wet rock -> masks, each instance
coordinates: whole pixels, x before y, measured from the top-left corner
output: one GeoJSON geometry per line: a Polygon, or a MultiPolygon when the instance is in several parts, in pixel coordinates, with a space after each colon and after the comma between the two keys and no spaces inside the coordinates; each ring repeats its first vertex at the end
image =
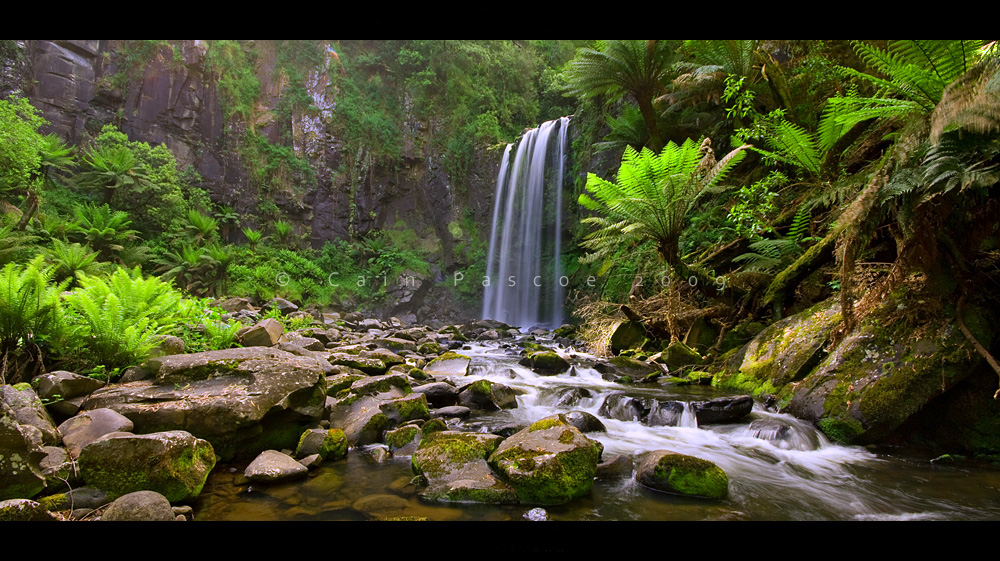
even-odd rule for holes
{"type": "Polygon", "coordinates": [[[616,392],[607,395],[599,410],[601,416],[624,421],[641,421],[645,416],[647,412],[640,401],[627,395],[623,392],[616,392]]]}
{"type": "Polygon", "coordinates": [[[412,391],[424,394],[430,407],[436,408],[458,404],[459,391],[452,385],[445,382],[435,382],[414,387],[412,391]]]}
{"type": "Polygon", "coordinates": [[[553,351],[539,351],[531,354],[527,357],[530,368],[535,372],[542,375],[555,375],[565,372],[570,369],[570,364],[557,353],[553,351]]]}
{"type": "Polygon", "coordinates": [[[634,463],[631,457],[621,454],[616,454],[598,464],[596,470],[596,478],[605,480],[631,478],[634,467],[634,463]]]}
{"type": "Polygon", "coordinates": [[[467,356],[451,352],[447,352],[437,358],[430,361],[423,369],[428,374],[432,376],[465,376],[468,372],[468,366],[472,360],[467,356]]]}
{"type": "Polygon", "coordinates": [[[582,411],[572,411],[565,414],[566,419],[572,426],[576,427],[579,431],[584,433],[593,432],[606,432],[606,427],[597,417],[589,413],[582,411]]]}
{"type": "Polygon", "coordinates": [[[458,397],[461,405],[474,409],[492,411],[517,408],[516,396],[512,389],[507,386],[487,380],[479,380],[460,389],[458,397]]]}
{"type": "Polygon", "coordinates": [[[393,455],[412,455],[417,449],[421,441],[422,434],[420,428],[414,425],[408,425],[386,432],[384,440],[393,455]]]}
{"type": "Polygon", "coordinates": [[[468,418],[471,414],[471,409],[467,407],[459,405],[451,406],[438,408],[432,411],[431,414],[432,418],[450,418],[454,417],[463,419],[468,418]]]}
{"type": "Polygon", "coordinates": [[[648,426],[681,426],[683,417],[688,407],[695,407],[692,405],[687,405],[683,402],[668,400],[654,400],[651,404],[650,408],[642,422],[648,426]]]}
{"type": "Polygon", "coordinates": [[[420,497],[426,500],[457,502],[477,502],[493,504],[507,504],[516,503],[518,498],[513,489],[498,479],[488,466],[486,460],[504,438],[492,434],[470,433],[451,431],[439,431],[425,436],[418,449],[412,456],[413,472],[424,477],[426,485],[420,492],[420,497]]]}
{"type": "Polygon", "coordinates": [[[425,394],[415,393],[397,399],[384,401],[380,406],[380,409],[386,416],[393,425],[401,424],[416,419],[426,419],[430,418],[430,414],[425,394]]]}
{"type": "Polygon", "coordinates": [[[706,402],[698,402],[694,404],[699,425],[734,422],[740,420],[751,412],[753,407],[753,399],[749,396],[737,396],[735,397],[724,397],[716,398],[706,402]]]}
{"type": "Polygon", "coordinates": [[[216,458],[211,444],[184,431],[167,431],[141,435],[114,433],[106,435],[84,447],[80,452],[79,463],[81,475],[85,482],[117,496],[141,490],[148,490],[160,492],[169,500],[180,502],[198,497],[210,472],[215,465],[216,458]]]}
{"type": "Polygon", "coordinates": [[[310,429],[303,433],[296,448],[295,457],[300,459],[312,455],[317,455],[324,460],[335,460],[345,457],[348,451],[347,440],[343,431],[337,428],[325,429],[310,429]]]}
{"type": "Polygon", "coordinates": [[[176,516],[168,499],[161,494],[153,491],[138,491],[121,496],[113,502],[101,516],[102,521],[126,522],[131,521],[175,521],[176,516]]]}
{"type": "Polygon", "coordinates": [[[636,470],[636,481],[647,488],[680,495],[718,499],[726,497],[728,493],[728,477],[723,470],[710,461],[665,450],[659,450],[648,453],[636,470]]]}
{"type": "Polygon", "coordinates": [[[388,366],[381,360],[377,358],[365,357],[358,355],[353,355],[342,353],[335,353],[329,356],[330,363],[334,365],[341,365],[362,371],[366,374],[373,376],[378,376],[383,374],[388,370],[388,366]]]}
{"type": "Polygon", "coordinates": [[[677,372],[686,366],[702,364],[704,361],[703,357],[695,351],[683,343],[678,341],[669,345],[663,352],[661,356],[660,361],[668,367],[671,372],[677,372]]]}
{"type": "Polygon", "coordinates": [[[527,428],[504,440],[488,460],[489,465],[515,489],[520,502],[539,504],[561,504],[588,494],[592,488],[600,453],[600,447],[571,425],[564,415],[555,415],[535,422],[527,428]]]}
{"type": "Polygon", "coordinates": [[[245,470],[244,475],[248,480],[268,483],[305,478],[308,473],[308,469],[286,454],[273,450],[265,450],[254,459],[245,470]]]}

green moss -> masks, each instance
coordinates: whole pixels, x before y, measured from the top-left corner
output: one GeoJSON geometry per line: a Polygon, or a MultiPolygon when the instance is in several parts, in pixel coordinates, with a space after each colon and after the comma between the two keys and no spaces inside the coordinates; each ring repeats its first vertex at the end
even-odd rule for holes
{"type": "Polygon", "coordinates": [[[435,360],[444,361],[444,360],[459,359],[471,360],[469,356],[464,355],[450,351],[449,351],[442,354],[435,360]]]}
{"type": "Polygon", "coordinates": [[[548,417],[535,422],[527,429],[531,432],[557,427],[565,426],[568,424],[557,416],[548,417]]]}
{"type": "Polygon", "coordinates": [[[386,433],[385,438],[385,443],[392,449],[398,449],[403,447],[410,443],[421,434],[420,428],[412,425],[408,425],[386,433]]]}
{"type": "Polygon", "coordinates": [[[663,457],[654,469],[654,475],[657,480],[664,481],[668,484],[669,488],[681,494],[685,495],[719,499],[724,498],[728,493],[728,477],[722,469],[709,461],[679,454],[670,454],[663,457]]]}
{"type": "Polygon", "coordinates": [[[853,418],[843,419],[828,417],[819,420],[816,424],[819,429],[829,438],[833,441],[846,444],[852,444],[866,431],[860,422],[853,418]]]}
{"type": "Polygon", "coordinates": [[[441,431],[448,430],[446,423],[440,418],[434,418],[436,419],[431,419],[424,423],[421,427],[421,431],[424,436],[428,435],[435,432],[441,431]]]}
{"type": "Polygon", "coordinates": [[[431,377],[421,369],[417,368],[413,368],[408,371],[408,376],[416,380],[426,380],[431,377]]]}

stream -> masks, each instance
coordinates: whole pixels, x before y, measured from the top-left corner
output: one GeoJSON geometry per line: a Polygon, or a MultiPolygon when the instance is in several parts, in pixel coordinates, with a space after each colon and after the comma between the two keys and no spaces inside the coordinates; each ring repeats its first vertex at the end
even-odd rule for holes
{"type": "Polygon", "coordinates": [[[321,465],[306,480],[272,485],[237,484],[247,462],[216,466],[194,507],[196,520],[271,521],[367,520],[398,517],[450,521],[554,520],[663,521],[739,520],[772,521],[813,520],[994,520],[1000,518],[1000,468],[985,463],[931,462],[929,457],[831,443],[810,424],[766,409],[758,402],[749,416],[737,423],[698,426],[693,415],[683,415],[678,426],[647,426],[604,404],[608,396],[624,394],[625,398],[700,402],[730,394],[709,386],[624,385],[604,379],[598,371],[580,364],[594,357],[559,348],[575,367],[559,376],[541,376],[517,364],[519,357],[494,344],[475,344],[461,352],[471,357],[468,375],[455,383],[484,378],[521,390],[517,408],[476,415],[465,420],[448,422],[453,429],[486,432],[508,425],[526,425],[557,412],[584,411],[597,416],[608,431],[586,433],[604,445],[604,458],[620,453],[638,459],[644,452],[665,449],[710,460],[725,470],[730,479],[729,496],[720,502],[681,497],[646,489],[630,478],[597,480],[589,496],[558,506],[431,503],[419,499],[413,483],[409,456],[388,456],[380,444],[350,450],[347,458],[321,465]]]}

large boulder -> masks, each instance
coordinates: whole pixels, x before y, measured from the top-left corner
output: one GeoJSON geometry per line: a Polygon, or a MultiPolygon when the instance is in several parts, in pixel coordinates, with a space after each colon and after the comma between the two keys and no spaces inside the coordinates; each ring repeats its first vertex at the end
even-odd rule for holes
{"type": "Polygon", "coordinates": [[[55,371],[37,376],[33,381],[39,398],[48,402],[47,408],[59,415],[70,416],[76,414],[84,397],[104,386],[104,383],[96,379],[66,371],[55,371]]]}
{"type": "Polygon", "coordinates": [[[158,492],[174,503],[194,499],[199,495],[217,459],[210,443],[184,431],[167,431],[149,434],[111,433],[84,447],[80,454],[79,465],[83,479],[89,484],[105,491],[114,496],[121,496],[132,492],[146,490],[158,492]]]}
{"type": "Polygon", "coordinates": [[[689,496],[719,499],[726,497],[728,493],[728,477],[723,470],[710,461],[665,450],[657,450],[647,454],[636,470],[636,481],[646,487],[665,492],[689,496]]]}
{"type": "Polygon", "coordinates": [[[405,401],[394,405],[387,405],[411,394],[408,376],[396,373],[362,378],[354,382],[347,391],[342,391],[342,396],[332,401],[329,410],[330,427],[342,429],[349,445],[354,446],[370,444],[380,441],[384,432],[395,424],[394,419],[402,419],[408,415],[415,414],[420,418],[426,410],[426,401],[418,402],[405,401]],[[385,405],[389,415],[381,409],[385,405]]]}
{"type": "Polygon", "coordinates": [[[699,425],[734,422],[739,420],[751,413],[753,406],[753,399],[749,396],[735,396],[733,397],[721,397],[703,402],[696,402],[694,406],[697,419],[699,425]]]}
{"type": "Polygon", "coordinates": [[[755,396],[774,395],[785,385],[803,380],[825,355],[824,349],[832,331],[841,321],[839,302],[831,300],[816,305],[802,312],[779,321],[767,327],[726,361],[725,370],[716,376],[715,385],[750,393],[755,396]]]}
{"type": "MultiPolygon", "coordinates": [[[[911,323],[903,319],[888,321],[913,305],[913,296],[908,299],[896,295],[871,313],[855,330],[845,335],[842,341],[798,384],[787,386],[779,395],[784,412],[815,423],[830,439],[851,444],[865,444],[881,442],[933,403],[939,403],[974,372],[982,359],[955,321],[954,312],[937,314],[924,321],[911,323]]],[[[996,320],[988,309],[970,305],[964,311],[963,320],[972,335],[985,347],[990,347],[998,332],[996,320]]],[[[946,419],[936,419],[939,424],[952,423],[946,419]]]]}
{"type": "Polygon", "coordinates": [[[323,414],[326,397],[324,366],[314,358],[297,356],[280,350],[260,346],[151,358],[148,365],[156,372],[155,378],[107,387],[93,393],[84,404],[84,409],[111,408],[134,422],[136,432],[154,432],[168,430],[184,430],[211,442],[221,459],[252,455],[269,448],[294,448],[302,431],[319,420],[323,414]]]}
{"type": "Polygon", "coordinates": [[[601,451],[600,445],[589,439],[570,423],[564,415],[555,415],[540,420],[506,439],[489,458],[488,463],[508,483],[516,490],[520,502],[538,504],[562,504],[588,494],[592,488],[601,451]]]}
{"type": "Polygon", "coordinates": [[[425,435],[411,460],[414,473],[423,477],[427,485],[419,492],[422,499],[451,502],[477,502],[495,504],[508,504],[518,502],[518,497],[512,488],[497,478],[485,461],[497,448],[503,438],[497,435],[451,431],[439,431],[425,435]]]}

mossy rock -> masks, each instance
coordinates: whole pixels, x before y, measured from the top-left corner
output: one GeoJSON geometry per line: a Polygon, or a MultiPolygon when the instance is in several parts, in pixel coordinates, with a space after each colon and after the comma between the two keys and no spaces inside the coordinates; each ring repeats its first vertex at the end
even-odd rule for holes
{"type": "Polygon", "coordinates": [[[403,454],[411,454],[415,452],[419,445],[422,439],[422,433],[420,427],[413,425],[406,425],[385,433],[384,441],[394,455],[403,454]]]}
{"type": "Polygon", "coordinates": [[[421,499],[450,502],[475,502],[493,504],[515,504],[518,498],[513,489],[495,476],[487,464],[486,459],[504,439],[498,435],[452,431],[437,431],[424,436],[417,450],[411,457],[412,471],[426,481],[426,487],[420,491],[421,499]]]}
{"type": "Polygon", "coordinates": [[[663,450],[658,450],[649,453],[640,464],[636,473],[636,481],[645,487],[673,494],[714,499],[721,499],[727,497],[729,480],[725,472],[715,464],[707,460],[663,450]]]}
{"type": "Polygon", "coordinates": [[[442,375],[446,376],[451,375],[463,376],[467,374],[469,365],[471,361],[470,357],[452,352],[446,352],[435,359],[430,361],[424,368],[425,372],[431,375],[442,375]]]}
{"type": "Polygon", "coordinates": [[[295,451],[295,458],[302,458],[316,453],[324,460],[334,460],[346,457],[348,450],[348,445],[345,433],[340,428],[332,428],[327,430],[317,429],[308,430],[302,434],[295,451]]]}
{"type": "Polygon", "coordinates": [[[813,370],[825,354],[824,348],[834,327],[841,322],[838,301],[828,300],[797,314],[779,321],[766,328],[742,348],[730,355],[723,370],[716,375],[713,385],[748,393],[758,397],[777,394],[785,385],[802,380],[813,370]]]}
{"type": "Polygon", "coordinates": [[[199,495],[216,460],[213,448],[207,441],[199,439],[184,431],[169,431],[144,435],[121,434],[116,436],[103,437],[81,449],[79,460],[80,471],[87,484],[103,490],[116,497],[137,491],[149,490],[158,492],[172,502],[181,502],[193,499],[199,495]]]}
{"type": "Polygon", "coordinates": [[[552,375],[564,372],[570,369],[570,364],[556,352],[552,351],[538,351],[529,355],[531,364],[531,369],[540,374],[552,375]]]}
{"type": "MultiPolygon", "coordinates": [[[[947,312],[913,326],[904,320],[890,321],[892,317],[919,297],[898,295],[890,298],[863,320],[860,326],[846,336],[833,351],[821,361],[808,377],[779,395],[784,403],[783,411],[815,423],[832,439],[851,444],[878,443],[893,436],[895,431],[934,402],[943,402],[942,393],[948,394],[973,372],[982,360],[947,312]]],[[[970,306],[966,311],[965,322],[977,340],[986,344],[992,342],[998,331],[986,310],[970,306]]],[[[936,419],[937,423],[952,425],[948,419],[936,419]]]]}
{"type": "Polygon", "coordinates": [[[682,342],[676,342],[667,346],[663,351],[661,358],[662,363],[668,366],[671,372],[677,372],[686,366],[703,364],[704,360],[702,356],[682,342]]]}
{"type": "Polygon", "coordinates": [[[627,321],[618,325],[612,333],[609,338],[608,344],[612,353],[616,355],[627,349],[640,348],[648,344],[648,337],[645,328],[640,322],[632,321],[627,321]]]}
{"type": "Polygon", "coordinates": [[[516,490],[520,502],[532,504],[562,504],[587,495],[592,487],[602,448],[585,436],[562,415],[543,418],[506,439],[490,457],[487,463],[508,483],[516,490]]]}
{"type": "Polygon", "coordinates": [[[609,359],[609,363],[614,367],[616,372],[623,376],[627,376],[632,379],[640,379],[649,374],[656,372],[662,372],[659,367],[637,359],[623,356],[620,356],[609,359]]]}

